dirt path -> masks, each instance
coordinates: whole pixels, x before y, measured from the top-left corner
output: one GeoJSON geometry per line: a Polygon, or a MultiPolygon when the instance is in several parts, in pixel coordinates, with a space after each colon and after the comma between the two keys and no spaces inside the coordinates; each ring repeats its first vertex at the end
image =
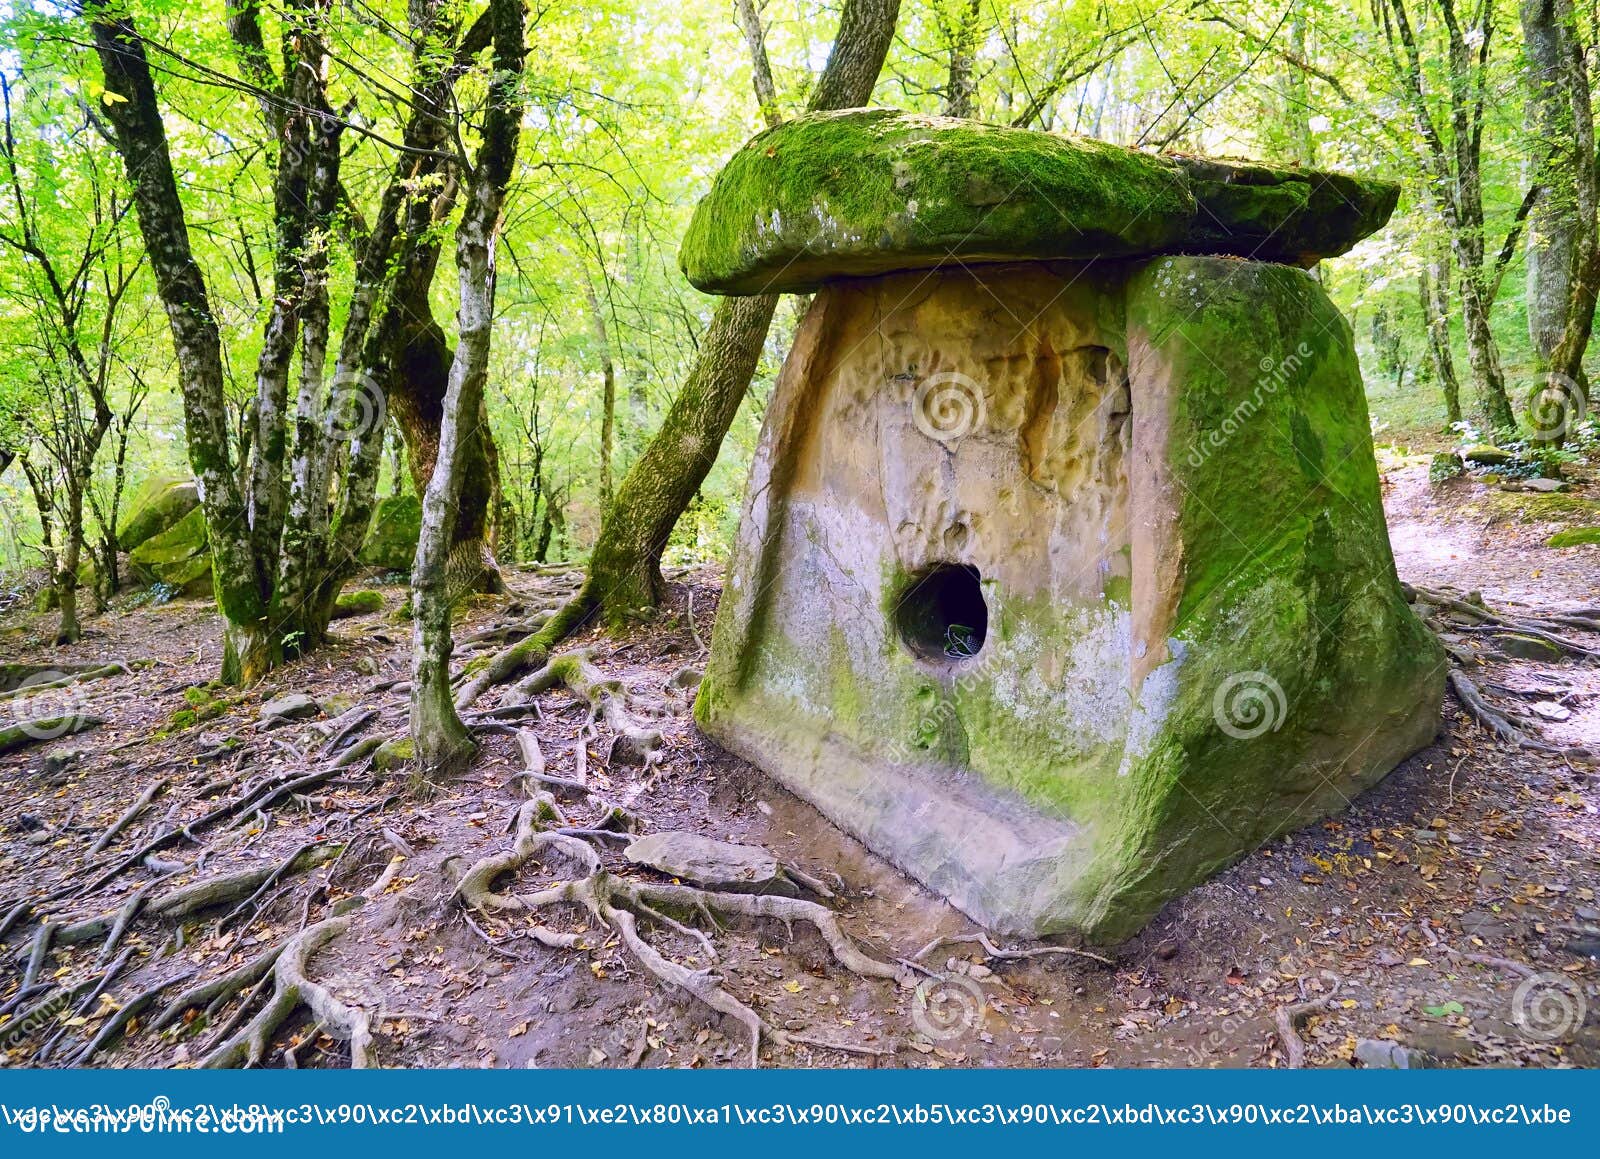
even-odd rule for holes
{"type": "MultiPolygon", "coordinates": [[[[508,821],[522,795],[513,738],[491,735],[469,774],[423,802],[406,793],[402,775],[353,770],[184,836],[181,830],[251,786],[324,768],[327,721],[344,710],[374,709],[361,737],[403,730],[408,627],[390,618],[405,592],[385,587],[385,612],[339,624],[340,641],[241,697],[202,687],[218,666],[217,618],[198,603],[133,608],[96,619],[73,659],[148,660],[129,673],[70,689],[70,708],[106,718],[102,727],[0,760],[0,902],[58,895],[37,908],[61,926],[115,911],[156,878],[142,863],[85,893],[83,887],[164,831],[179,835],[151,864],[172,871],[146,898],[200,878],[276,866],[309,843],[342,848],[337,860],[270,885],[232,921],[225,907],[174,920],[144,911],[118,947],[134,950],[124,970],[77,1015],[52,1009],[21,1026],[26,999],[0,1019],[0,1049],[9,1065],[39,1065],[38,1051],[64,1029],[41,1064],[63,1065],[149,986],[186,975],[131,1024],[125,1042],[92,1057],[94,1065],[190,1065],[205,1056],[237,1009],[240,984],[218,998],[216,1009],[158,1031],[150,1023],[178,988],[221,976],[368,889],[399,849],[407,854],[381,893],[350,916],[350,930],[311,959],[310,974],[376,1020],[375,1060],[387,1066],[738,1066],[748,1061],[745,1029],[649,975],[612,933],[569,907],[540,918],[588,947],[546,949],[523,913],[480,918],[472,929],[451,897],[451,871],[509,846],[508,821]],[[321,712],[268,731],[257,727],[260,705],[288,691],[316,697],[321,712]],[[88,850],[108,826],[163,777],[167,789],[98,855],[88,850]]],[[[821,938],[804,925],[728,923],[705,944],[665,925],[649,929],[649,940],[689,969],[712,968],[726,990],[797,1041],[764,1048],[763,1065],[1283,1065],[1287,1055],[1276,1017],[1289,1006],[1310,1065],[1347,1065],[1397,1047],[1451,1064],[1548,1065],[1599,1063],[1600,792],[1589,767],[1496,745],[1449,704],[1445,739],[1412,759],[1341,817],[1274,841],[1170,906],[1107,967],[1071,955],[988,962],[966,945],[934,953],[919,987],[861,978],[840,968],[821,938]]],[[[687,830],[755,846],[841,888],[831,905],[863,951],[888,963],[972,926],[751,768],[706,743],[682,713],[652,722],[666,737],[660,775],[632,806],[647,831],[687,830]]],[[[1548,550],[1536,528],[1487,526],[1469,497],[1439,505],[1415,464],[1389,476],[1392,533],[1402,578],[1547,609],[1594,602],[1600,547],[1548,550]]],[[[683,576],[661,621],[627,640],[587,640],[603,673],[659,697],[673,672],[701,657],[717,594],[711,573],[683,576]]],[[[1486,655],[1481,683],[1557,702],[1570,715],[1546,727],[1558,743],[1600,748],[1600,691],[1594,666],[1497,660],[1486,655]]],[[[347,1065],[350,1048],[300,1013],[267,1043],[266,1065],[347,1065]]],[[[535,727],[552,773],[570,777],[586,708],[563,691],[550,691],[535,727]]],[[[605,743],[592,741],[585,761],[598,794],[562,797],[576,826],[592,823],[640,782],[638,768],[605,762],[605,743]]],[[[36,978],[69,986],[99,977],[100,936],[63,947],[60,937],[37,957],[36,978]]],[[[36,914],[9,932],[0,966],[0,1007],[15,997],[41,928],[36,914]]],[[[50,663],[43,619],[13,615],[0,622],[0,652],[50,663]]],[[[513,574],[514,602],[527,607],[560,595],[562,576],[513,574]]],[[[458,635],[512,618],[504,598],[474,606],[458,635]]],[[[614,842],[602,842],[606,864],[633,882],[666,879],[622,864],[614,842]]],[[[523,893],[566,869],[555,859],[519,875],[523,893]]]]}

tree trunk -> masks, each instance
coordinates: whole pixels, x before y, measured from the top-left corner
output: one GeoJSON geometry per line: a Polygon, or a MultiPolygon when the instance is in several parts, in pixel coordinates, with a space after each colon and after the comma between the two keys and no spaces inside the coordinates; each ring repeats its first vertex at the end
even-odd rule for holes
{"type": "Polygon", "coordinates": [[[1574,149],[1572,115],[1565,82],[1564,30],[1557,10],[1570,7],[1570,0],[1521,0],[1520,14],[1527,60],[1526,87],[1529,181],[1541,188],[1529,214],[1526,241],[1526,307],[1530,339],[1538,368],[1545,369],[1565,330],[1580,228],[1573,175],[1574,149]]]}
{"type": "Polygon", "coordinates": [[[493,25],[494,61],[480,149],[455,241],[459,285],[458,344],[450,367],[442,411],[436,463],[423,498],[422,526],[412,577],[414,615],[411,720],[414,755],[421,776],[432,781],[465,765],[476,746],[454,708],[450,687],[451,607],[446,566],[467,474],[465,457],[474,425],[480,424],[494,313],[496,262],[495,246],[505,193],[514,167],[522,112],[523,0],[491,0],[489,10],[493,25]]]}
{"type": "Polygon", "coordinates": [[[1529,397],[1529,418],[1535,440],[1560,444],[1574,424],[1587,416],[1589,386],[1582,362],[1592,333],[1600,280],[1600,174],[1596,168],[1592,97],[1586,62],[1588,53],[1571,0],[1552,0],[1556,47],[1556,87],[1570,131],[1559,154],[1568,164],[1576,225],[1570,250],[1568,293],[1561,336],[1549,353],[1547,377],[1529,397]]]}
{"type": "MultiPolygon", "coordinates": [[[[430,203],[413,207],[413,214],[426,219],[409,224],[408,237],[416,239],[403,251],[390,301],[380,324],[379,340],[383,345],[387,371],[383,377],[390,411],[403,438],[413,487],[419,496],[425,493],[438,459],[445,402],[454,357],[443,330],[432,314],[430,292],[440,251],[437,228],[454,208],[456,183],[447,180],[446,190],[430,203]]],[[[497,451],[488,427],[486,410],[480,408],[475,421],[466,425],[461,455],[463,474],[459,509],[453,532],[448,568],[454,593],[504,591],[493,551],[492,513],[499,491],[497,451]]]]}
{"type": "MultiPolygon", "coordinates": [[[[1481,283],[1481,252],[1472,273],[1464,269],[1461,276],[1462,310],[1469,362],[1472,369],[1480,419],[1496,439],[1515,435],[1516,420],[1506,392],[1503,367],[1490,322],[1490,312],[1486,294],[1481,283]]],[[[1459,261],[1458,265],[1467,266],[1467,261],[1459,261]]]]}
{"type": "Polygon", "coordinates": [[[586,299],[590,314],[592,331],[600,353],[603,389],[599,463],[599,486],[602,510],[611,503],[613,490],[613,452],[615,440],[616,393],[616,373],[603,306],[586,266],[584,272],[586,299]]]}
{"type": "MultiPolygon", "coordinates": [[[[777,301],[777,295],[720,299],[684,384],[653,439],[630,470],[605,513],[580,602],[600,607],[612,625],[659,603],[663,589],[659,560],[673,529],[712,466],[755,372],[777,301]]],[[[867,105],[895,32],[900,0],[847,0],[830,57],[808,105],[814,111],[867,105]]]]}
{"type": "Polygon", "coordinates": [[[1434,250],[1419,276],[1419,297],[1424,319],[1430,363],[1443,396],[1447,412],[1447,423],[1453,425],[1462,422],[1459,384],[1450,343],[1448,312],[1448,295],[1450,283],[1449,257],[1446,251],[1434,250]]]}
{"type": "Polygon", "coordinates": [[[783,119],[771,70],[759,13],[753,0],[736,0],[736,13],[751,57],[752,69],[752,83],[760,111],[769,127],[776,127],[783,119]]]}
{"type": "Polygon", "coordinates": [[[965,6],[957,13],[955,26],[946,32],[948,41],[948,62],[946,86],[941,114],[952,117],[971,118],[976,114],[976,53],[979,46],[979,25],[981,13],[981,0],[966,0],[965,6]]]}
{"type": "Polygon", "coordinates": [[[664,590],[659,560],[675,525],[714,464],[720,445],[739,408],[758,361],[779,296],[773,294],[720,298],[686,383],[668,411],[661,428],[629,472],[610,508],[591,559],[586,587],[588,598],[602,606],[609,622],[616,626],[632,615],[658,606],[664,590]]]}
{"type": "MultiPolygon", "coordinates": [[[[175,343],[190,465],[198,481],[207,524],[218,607],[230,627],[226,638],[260,633],[266,608],[257,583],[248,516],[229,451],[229,429],[219,331],[201,271],[193,255],[144,43],[131,18],[111,16],[99,0],[84,3],[109,97],[102,107],[133,186],[135,210],[175,343]]],[[[224,657],[224,679],[249,680],[259,677],[260,648],[224,657]]]]}

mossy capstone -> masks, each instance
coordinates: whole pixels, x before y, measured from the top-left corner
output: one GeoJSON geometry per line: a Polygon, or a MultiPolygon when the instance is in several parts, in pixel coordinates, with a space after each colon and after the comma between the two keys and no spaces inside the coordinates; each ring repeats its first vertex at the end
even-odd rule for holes
{"type": "Polygon", "coordinates": [[[1222,253],[1305,266],[1345,251],[1385,223],[1395,207],[1399,187],[1389,182],[1317,171],[1148,153],[1079,137],[876,108],[806,115],[761,133],[734,154],[696,210],[679,255],[688,281],[707,292],[726,294],[809,291],[831,279],[985,261],[1079,259],[1171,253],[1222,253]]]}

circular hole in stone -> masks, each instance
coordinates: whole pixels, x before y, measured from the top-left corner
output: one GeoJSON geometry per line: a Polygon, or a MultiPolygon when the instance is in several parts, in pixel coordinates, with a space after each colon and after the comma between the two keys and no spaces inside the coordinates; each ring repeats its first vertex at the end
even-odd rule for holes
{"type": "Polygon", "coordinates": [[[924,569],[912,577],[899,602],[896,614],[897,627],[903,642],[919,659],[938,664],[955,664],[974,656],[982,649],[987,634],[988,612],[980,584],[980,572],[971,565],[940,563],[924,569]]]}

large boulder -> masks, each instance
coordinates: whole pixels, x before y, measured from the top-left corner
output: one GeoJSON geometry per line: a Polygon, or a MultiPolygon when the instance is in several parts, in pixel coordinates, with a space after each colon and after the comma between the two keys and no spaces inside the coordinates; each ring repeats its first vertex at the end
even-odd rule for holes
{"type": "Polygon", "coordinates": [[[711,293],[736,294],[811,290],[829,279],[986,261],[1097,258],[1168,253],[1223,253],[1302,265],[1343,252],[1385,223],[1397,203],[1398,185],[1332,173],[1150,154],[1085,138],[879,109],[859,109],[803,116],[756,136],[732,157],[696,210],[682,247],[679,264],[692,284],[711,293]]]}
{"type": "Polygon", "coordinates": [[[146,584],[163,583],[184,595],[199,596],[212,594],[211,558],[209,553],[207,529],[203,509],[196,507],[170,528],[144,541],[127,556],[130,569],[136,578],[146,584]]]}
{"type": "Polygon", "coordinates": [[[409,571],[414,560],[420,532],[421,503],[414,495],[402,495],[385,498],[379,502],[368,538],[360,554],[360,562],[367,566],[392,571],[409,571]]]}
{"type": "Polygon", "coordinates": [[[193,479],[181,476],[157,475],[146,479],[127,502],[126,511],[118,529],[118,545],[122,551],[131,551],[153,537],[171,528],[200,505],[198,487],[193,479]]]}
{"type": "Polygon", "coordinates": [[[1435,735],[1446,665],[1438,642],[1406,605],[1388,543],[1363,388],[1350,328],[1315,280],[1300,268],[1214,256],[975,266],[829,282],[810,305],[768,406],[695,716],[706,731],[987,927],[1032,937],[1071,928],[1108,942],[1130,935],[1176,895],[1274,836],[1340,810],[1435,735]]]}

